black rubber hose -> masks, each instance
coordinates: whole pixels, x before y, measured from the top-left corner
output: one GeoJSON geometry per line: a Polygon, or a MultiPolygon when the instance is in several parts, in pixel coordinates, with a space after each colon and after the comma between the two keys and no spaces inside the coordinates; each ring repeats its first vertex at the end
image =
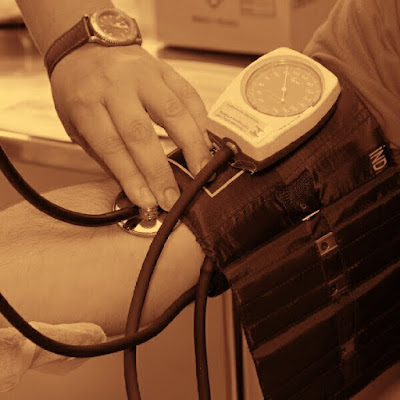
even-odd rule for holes
{"type": "Polygon", "coordinates": [[[198,284],[196,290],[195,308],[194,317],[194,338],[196,362],[196,371],[197,381],[199,400],[210,400],[211,396],[209,380],[207,355],[206,336],[206,310],[208,293],[213,273],[213,266],[211,261],[207,257],[201,269],[198,284]]]}
{"type": "Polygon", "coordinates": [[[29,202],[38,209],[49,216],[54,218],[74,225],[95,227],[98,226],[110,225],[119,221],[135,216],[136,212],[136,207],[128,207],[117,211],[96,215],[87,214],[71,211],[57,205],[46,199],[35,191],[23,178],[11,163],[2,147],[0,145],[0,169],[3,173],[11,185],[29,202]]]}
{"type": "Polygon", "coordinates": [[[182,310],[194,300],[195,296],[195,286],[188,290],[169,306],[161,316],[157,318],[149,325],[134,334],[105,343],[94,345],[79,346],[62,343],[54,340],[44,335],[35,329],[27,322],[20,315],[8,302],[0,292],[0,311],[7,320],[13,326],[24,336],[40,347],[53,353],[64,356],[80,358],[95,357],[106,355],[127,349],[145,342],[151,339],[167,327],[182,310]]]}
{"type": "MultiPolygon", "coordinates": [[[[232,157],[233,152],[229,147],[225,147],[215,153],[214,157],[210,161],[187,186],[180,197],[166,217],[157,234],[154,238],[145,259],[137,281],[128,315],[126,330],[126,336],[136,332],[139,326],[141,315],[150,281],[158,259],[162,251],[164,245],[175,225],[188,206],[211,176],[232,157]]],[[[126,389],[129,400],[140,400],[140,394],[137,371],[136,358],[136,348],[124,351],[124,370],[126,389]]]]}

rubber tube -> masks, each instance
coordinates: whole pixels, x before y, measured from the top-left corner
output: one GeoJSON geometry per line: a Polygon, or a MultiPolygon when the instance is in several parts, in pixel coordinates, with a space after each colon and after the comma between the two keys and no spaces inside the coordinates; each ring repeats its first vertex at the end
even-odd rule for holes
{"type": "MultiPolygon", "coordinates": [[[[210,161],[187,186],[175,204],[167,215],[164,221],[152,242],[145,259],[137,281],[128,315],[126,329],[126,334],[128,335],[136,332],[139,326],[141,315],[150,281],[158,259],[162,251],[164,245],[175,225],[188,206],[211,176],[232,157],[233,152],[229,147],[224,147],[216,152],[214,156],[210,161]]],[[[138,381],[136,359],[136,348],[124,351],[124,370],[126,390],[128,396],[128,400],[141,400],[138,381]]]]}

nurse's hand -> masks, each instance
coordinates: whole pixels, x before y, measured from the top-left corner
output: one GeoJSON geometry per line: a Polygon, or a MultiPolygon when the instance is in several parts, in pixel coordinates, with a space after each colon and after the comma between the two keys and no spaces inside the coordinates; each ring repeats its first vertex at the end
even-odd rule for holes
{"type": "Polygon", "coordinates": [[[159,140],[151,124],[151,119],[166,130],[172,140],[182,150],[190,171],[195,175],[210,158],[210,143],[205,135],[206,110],[201,99],[192,86],[164,62],[153,57],[139,46],[107,47],[91,44],[86,44],[65,57],[58,63],[51,77],[51,85],[56,109],[65,128],[72,140],[80,145],[119,181],[124,191],[132,202],[142,207],[149,207],[159,204],[164,210],[170,210],[179,195],[179,189],[159,140]]]}

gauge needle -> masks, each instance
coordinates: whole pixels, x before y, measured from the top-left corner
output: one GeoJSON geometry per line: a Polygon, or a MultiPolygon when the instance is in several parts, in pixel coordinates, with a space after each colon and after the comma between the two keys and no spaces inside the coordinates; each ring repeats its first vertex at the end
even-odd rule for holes
{"type": "Polygon", "coordinates": [[[287,66],[285,75],[284,84],[281,90],[282,92],[281,102],[284,102],[285,100],[285,96],[287,89],[286,82],[287,84],[288,70],[288,66],[287,66]]]}

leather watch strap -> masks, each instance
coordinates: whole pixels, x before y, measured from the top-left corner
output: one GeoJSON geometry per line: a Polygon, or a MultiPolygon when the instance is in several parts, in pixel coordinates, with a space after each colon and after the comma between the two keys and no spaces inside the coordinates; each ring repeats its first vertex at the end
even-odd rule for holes
{"type": "Polygon", "coordinates": [[[85,16],[81,20],[65,33],[61,36],[51,45],[46,54],[44,58],[44,62],[48,72],[49,77],[50,77],[55,67],[60,60],[68,54],[77,48],[88,42],[90,35],[85,16]]]}

